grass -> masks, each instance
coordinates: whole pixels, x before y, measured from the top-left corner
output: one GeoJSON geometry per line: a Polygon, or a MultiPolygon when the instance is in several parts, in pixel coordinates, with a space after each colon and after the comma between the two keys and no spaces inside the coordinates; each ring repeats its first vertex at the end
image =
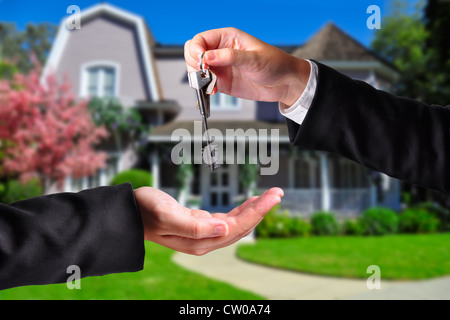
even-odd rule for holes
{"type": "Polygon", "coordinates": [[[382,279],[410,280],[415,279],[424,279],[442,276],[450,274],[450,232],[445,234],[413,235],[397,235],[377,237],[368,237],[348,236],[275,239],[262,239],[253,244],[240,245],[238,249],[238,256],[242,259],[270,266],[308,273],[332,276],[355,278],[367,278],[370,274],[366,273],[367,267],[371,265],[379,265],[382,279]]]}
{"type": "Polygon", "coordinates": [[[144,270],[139,272],[131,273],[114,274],[98,277],[81,278],[81,290],[69,290],[65,284],[59,284],[40,286],[26,286],[0,291],[0,300],[8,300],[12,299],[19,300],[90,300],[94,299],[107,300],[124,300],[128,299],[139,300],[181,300],[236,299],[240,300],[251,299],[264,299],[252,293],[240,290],[222,282],[216,281],[186,270],[180,267],[171,261],[174,251],[153,243],[147,242],[144,270]]]}

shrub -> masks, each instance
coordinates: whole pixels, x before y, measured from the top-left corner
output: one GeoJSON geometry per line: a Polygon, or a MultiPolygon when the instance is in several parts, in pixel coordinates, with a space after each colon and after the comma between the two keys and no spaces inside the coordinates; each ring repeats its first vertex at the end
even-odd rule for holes
{"type": "Polygon", "coordinates": [[[40,196],[43,194],[43,190],[40,184],[38,179],[33,179],[26,183],[23,183],[16,180],[12,180],[7,182],[7,187],[2,186],[2,193],[4,192],[6,193],[1,195],[1,202],[8,204],[18,201],[40,196]]]}
{"type": "Polygon", "coordinates": [[[311,228],[310,224],[306,221],[298,217],[294,217],[290,216],[288,211],[280,212],[280,206],[276,205],[272,209],[258,225],[255,230],[256,236],[260,238],[291,237],[305,236],[309,235],[311,228]]]}
{"type": "Polygon", "coordinates": [[[333,213],[329,212],[322,211],[316,213],[311,216],[311,220],[312,230],[314,234],[319,235],[337,235],[339,232],[339,225],[333,213]]]}
{"type": "Polygon", "coordinates": [[[417,208],[421,208],[425,210],[431,214],[440,221],[439,226],[439,230],[442,231],[450,231],[450,210],[435,203],[428,202],[422,203],[416,205],[417,208]]]}
{"type": "Polygon", "coordinates": [[[398,228],[398,223],[399,219],[397,214],[393,210],[386,208],[378,207],[374,207],[368,209],[363,212],[359,220],[363,229],[363,233],[369,235],[377,235],[392,234],[397,232],[398,228]]]}
{"type": "Polygon", "coordinates": [[[132,184],[134,190],[135,189],[145,186],[151,186],[153,182],[152,175],[148,171],[136,169],[131,169],[118,173],[112,180],[110,185],[116,185],[128,182],[132,184]]]}
{"type": "Polygon", "coordinates": [[[399,217],[399,228],[401,232],[410,233],[431,233],[436,232],[439,226],[439,220],[434,215],[430,213],[426,210],[422,208],[408,208],[401,213],[399,217]]]}
{"type": "Polygon", "coordinates": [[[342,230],[344,235],[361,235],[364,233],[364,229],[359,220],[356,220],[348,219],[344,221],[342,228],[344,230],[342,230]]]}
{"type": "Polygon", "coordinates": [[[271,237],[277,221],[277,216],[280,206],[281,205],[275,205],[265,216],[263,220],[259,223],[255,229],[256,236],[262,238],[267,238],[271,237]]]}
{"type": "Polygon", "coordinates": [[[305,220],[300,217],[288,217],[285,222],[287,225],[289,237],[302,237],[309,236],[311,232],[312,228],[310,224],[305,220]]]}

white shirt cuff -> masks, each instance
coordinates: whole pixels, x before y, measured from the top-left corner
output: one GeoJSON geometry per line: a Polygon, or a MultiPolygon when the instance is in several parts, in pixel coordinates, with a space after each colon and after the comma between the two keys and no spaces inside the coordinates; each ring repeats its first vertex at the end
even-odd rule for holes
{"type": "Polygon", "coordinates": [[[317,65],[313,61],[307,60],[311,66],[311,71],[308,82],[304,91],[297,101],[293,105],[289,107],[279,102],[279,109],[281,114],[287,118],[301,125],[312,103],[313,99],[315,95],[317,85],[318,69],[317,65]]]}

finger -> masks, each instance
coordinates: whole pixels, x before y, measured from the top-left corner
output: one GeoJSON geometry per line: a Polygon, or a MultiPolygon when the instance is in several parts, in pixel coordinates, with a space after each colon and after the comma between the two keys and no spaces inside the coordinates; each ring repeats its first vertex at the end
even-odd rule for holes
{"type": "MultiPolygon", "coordinates": [[[[166,235],[177,236],[194,239],[199,239],[224,236],[228,234],[228,226],[226,222],[220,219],[215,219],[210,216],[206,217],[198,217],[182,214],[174,215],[167,220],[164,229],[168,231],[160,233],[160,235],[166,235]]],[[[203,212],[198,214],[203,215],[203,212]]]]}
{"type": "MultiPolygon", "coordinates": [[[[253,196],[245,201],[245,202],[238,207],[230,211],[227,215],[229,216],[233,216],[239,214],[243,211],[258,199],[259,196],[253,196]]],[[[271,194],[277,195],[281,198],[284,194],[283,190],[279,188],[272,188],[264,192],[265,196],[271,194]]]]}
{"type": "Polygon", "coordinates": [[[282,189],[278,187],[274,187],[270,189],[265,191],[263,194],[272,194],[280,196],[278,197],[282,197],[284,196],[284,192],[283,189],[282,189]]]}
{"type": "MultiPolygon", "coordinates": [[[[222,28],[220,29],[215,29],[206,31],[198,34],[191,40],[190,39],[188,46],[184,49],[188,51],[185,55],[189,58],[188,64],[193,67],[199,64],[201,55],[205,52],[216,49],[227,48],[245,50],[249,49],[252,45],[261,42],[258,39],[242,31],[235,28],[222,28]]],[[[205,62],[208,63],[208,62],[205,55],[205,62]]]]}
{"type": "Polygon", "coordinates": [[[271,208],[280,201],[284,191],[278,188],[272,188],[258,197],[253,197],[249,199],[242,205],[242,213],[233,217],[228,214],[217,214],[213,216],[222,217],[223,221],[227,221],[229,230],[227,236],[221,237],[214,237],[198,239],[189,238],[177,236],[166,236],[160,237],[155,241],[163,245],[181,252],[197,255],[202,255],[209,252],[229,245],[236,242],[243,237],[249,234],[271,208]]]}
{"type": "Polygon", "coordinates": [[[180,252],[196,255],[202,255],[214,250],[221,248],[227,245],[228,241],[226,240],[228,237],[209,238],[201,239],[194,239],[177,236],[163,236],[153,241],[162,245],[180,252]]]}
{"type": "Polygon", "coordinates": [[[181,207],[186,215],[190,215],[190,216],[198,218],[211,218],[212,216],[213,215],[209,212],[204,210],[196,209],[192,209],[185,207],[181,207]]]}
{"type": "Polygon", "coordinates": [[[155,242],[170,248],[184,253],[196,255],[202,255],[207,253],[230,245],[238,241],[252,232],[254,228],[250,228],[244,231],[240,230],[235,226],[232,231],[230,231],[228,235],[223,237],[213,237],[209,238],[197,239],[188,238],[177,236],[163,236],[158,238],[155,242]]]}
{"type": "Polygon", "coordinates": [[[255,52],[231,48],[221,48],[223,49],[218,49],[207,51],[204,56],[205,62],[209,65],[213,67],[226,67],[233,66],[241,68],[243,67],[252,68],[256,68],[258,61],[258,57],[255,52]]]}
{"type": "Polygon", "coordinates": [[[200,57],[198,56],[194,58],[191,54],[190,52],[190,48],[192,41],[193,40],[189,40],[185,43],[184,50],[184,54],[187,67],[187,72],[193,72],[199,69],[199,65],[200,57]]]}
{"type": "Polygon", "coordinates": [[[193,210],[191,210],[190,215],[197,218],[212,218],[211,214],[207,211],[203,210],[199,210],[195,209],[193,210]]]}
{"type": "Polygon", "coordinates": [[[242,231],[246,232],[253,229],[264,217],[275,205],[281,202],[281,198],[284,194],[281,188],[273,188],[265,192],[243,210],[240,214],[235,216],[235,220],[236,224],[240,227],[242,231]]]}
{"type": "Polygon", "coordinates": [[[241,239],[241,238],[250,234],[252,230],[247,231],[249,232],[234,235],[230,235],[222,237],[214,237],[210,238],[198,239],[187,238],[176,236],[167,236],[159,237],[156,242],[167,247],[184,253],[198,255],[202,255],[207,253],[230,245],[236,242],[241,239]]]}
{"type": "Polygon", "coordinates": [[[238,214],[243,211],[246,207],[255,201],[258,197],[259,196],[254,196],[248,199],[239,206],[231,210],[228,214],[230,216],[232,216],[238,214]]]}
{"type": "Polygon", "coordinates": [[[237,34],[236,29],[232,28],[223,28],[221,29],[215,29],[206,31],[195,35],[190,43],[189,50],[190,56],[195,57],[200,55],[206,51],[223,47],[229,47],[233,45],[227,39],[232,38],[237,39],[237,34]]]}
{"type": "Polygon", "coordinates": [[[161,236],[154,240],[153,241],[158,243],[162,245],[180,252],[196,255],[202,255],[207,253],[230,245],[236,242],[242,238],[250,234],[253,229],[251,229],[244,232],[235,232],[226,236],[222,237],[213,237],[209,238],[197,239],[188,238],[177,236],[161,236]]]}

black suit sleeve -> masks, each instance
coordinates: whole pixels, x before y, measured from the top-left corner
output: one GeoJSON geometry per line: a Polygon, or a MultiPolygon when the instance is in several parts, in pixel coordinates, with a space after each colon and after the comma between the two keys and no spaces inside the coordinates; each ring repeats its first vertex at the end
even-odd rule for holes
{"type": "Polygon", "coordinates": [[[449,131],[450,111],[449,107],[430,105],[414,100],[398,97],[383,91],[379,91],[362,81],[353,80],[326,66],[318,63],[318,75],[317,90],[311,106],[301,126],[288,119],[288,126],[291,143],[303,148],[336,153],[376,171],[382,172],[390,176],[428,188],[446,192],[450,192],[450,136],[449,131]]]}
{"type": "Polygon", "coordinates": [[[63,193],[35,198],[14,203],[10,205],[0,204],[0,290],[12,287],[66,282],[71,273],[67,273],[68,266],[77,265],[81,272],[81,277],[102,275],[113,273],[138,271],[143,268],[144,252],[144,241],[142,221],[135,201],[133,189],[129,183],[122,185],[90,189],[76,193],[63,193]]]}

